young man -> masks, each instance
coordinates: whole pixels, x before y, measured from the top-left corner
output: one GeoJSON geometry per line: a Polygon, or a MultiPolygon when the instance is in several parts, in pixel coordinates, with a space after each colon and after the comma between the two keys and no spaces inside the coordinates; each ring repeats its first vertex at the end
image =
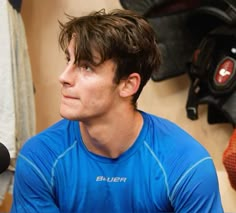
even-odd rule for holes
{"type": "Polygon", "coordinates": [[[165,119],[144,112],[137,109],[136,102],[144,86],[150,78],[152,72],[158,69],[160,64],[160,56],[154,31],[142,17],[129,11],[121,10],[115,10],[107,14],[102,10],[83,17],[76,18],[72,16],[66,24],[61,24],[61,32],[59,38],[59,42],[67,57],[68,63],[59,80],[62,86],[61,95],[60,113],[63,119],[57,123],[27,141],[22,148],[18,158],[15,176],[12,212],[41,212],[46,213],[61,212],[65,213],[84,212],[112,213],[151,212],[215,212],[223,212],[216,173],[212,159],[204,148],[188,134],[176,125],[165,119]]]}

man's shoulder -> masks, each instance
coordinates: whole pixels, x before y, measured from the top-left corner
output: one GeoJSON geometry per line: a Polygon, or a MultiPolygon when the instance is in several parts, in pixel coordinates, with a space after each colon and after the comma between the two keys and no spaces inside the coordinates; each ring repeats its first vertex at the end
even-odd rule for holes
{"type": "Polygon", "coordinates": [[[172,121],[166,118],[153,114],[147,112],[141,111],[141,113],[144,119],[144,124],[147,124],[152,126],[156,129],[158,129],[162,131],[165,131],[169,129],[170,127],[172,130],[179,131],[183,131],[183,130],[179,125],[172,121]]]}
{"type": "Polygon", "coordinates": [[[77,144],[73,136],[77,133],[75,127],[79,128],[76,121],[71,121],[63,119],[27,140],[22,147],[18,155],[17,164],[17,172],[26,175],[27,172],[33,172],[31,173],[36,174],[39,176],[44,176],[44,180],[50,180],[53,170],[56,164],[62,155],[66,153],[71,153],[67,150],[71,150],[70,147],[74,147],[74,144],[77,144]],[[27,166],[27,171],[22,170],[27,166]]]}
{"type": "Polygon", "coordinates": [[[28,139],[21,148],[20,153],[26,155],[34,153],[39,155],[41,153],[55,153],[56,155],[60,153],[69,146],[70,146],[70,143],[73,143],[73,139],[71,142],[70,139],[75,135],[74,128],[74,123],[75,122],[64,119],[62,119],[49,127],[28,139]]]}
{"type": "Polygon", "coordinates": [[[176,123],[172,121],[162,117],[159,117],[155,115],[147,113],[144,113],[144,119],[149,130],[149,132],[151,136],[150,141],[152,141],[153,145],[154,146],[158,147],[158,150],[163,148],[165,151],[166,147],[168,147],[177,154],[180,153],[197,152],[198,149],[199,154],[204,156],[208,155],[208,153],[201,143],[188,132],[186,130],[176,123]]]}

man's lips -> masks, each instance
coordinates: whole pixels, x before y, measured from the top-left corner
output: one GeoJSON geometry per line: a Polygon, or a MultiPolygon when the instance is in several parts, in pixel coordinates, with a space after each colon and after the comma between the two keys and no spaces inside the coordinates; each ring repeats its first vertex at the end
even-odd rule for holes
{"type": "Polygon", "coordinates": [[[70,96],[71,95],[66,95],[62,94],[62,98],[69,99],[80,99],[78,97],[70,96]]]}
{"type": "Polygon", "coordinates": [[[78,99],[75,97],[63,95],[64,98],[74,99],[78,99]]]}

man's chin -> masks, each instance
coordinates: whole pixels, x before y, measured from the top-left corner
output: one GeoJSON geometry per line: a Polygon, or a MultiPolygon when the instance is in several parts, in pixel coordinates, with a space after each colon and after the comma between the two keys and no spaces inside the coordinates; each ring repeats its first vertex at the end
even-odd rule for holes
{"type": "Polygon", "coordinates": [[[70,120],[79,120],[78,116],[74,115],[73,113],[65,112],[61,110],[60,112],[60,116],[63,118],[70,120]]]}

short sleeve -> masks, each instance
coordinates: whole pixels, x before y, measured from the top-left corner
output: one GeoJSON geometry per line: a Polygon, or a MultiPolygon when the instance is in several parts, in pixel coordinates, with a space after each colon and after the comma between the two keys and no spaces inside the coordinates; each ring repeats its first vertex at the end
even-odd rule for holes
{"type": "Polygon", "coordinates": [[[171,198],[176,213],[186,213],[190,212],[192,213],[196,212],[197,213],[201,212],[218,213],[224,213],[220,196],[218,180],[215,168],[211,158],[207,158],[197,163],[184,174],[182,176],[176,185],[174,190],[172,191],[171,198]]]}
{"type": "Polygon", "coordinates": [[[49,182],[46,178],[41,170],[29,159],[20,153],[17,160],[15,175],[14,177],[13,194],[13,202],[11,210],[11,213],[22,212],[29,212],[34,213],[38,212],[51,213],[55,213],[60,212],[55,202],[55,199],[51,188],[49,182]]]}

